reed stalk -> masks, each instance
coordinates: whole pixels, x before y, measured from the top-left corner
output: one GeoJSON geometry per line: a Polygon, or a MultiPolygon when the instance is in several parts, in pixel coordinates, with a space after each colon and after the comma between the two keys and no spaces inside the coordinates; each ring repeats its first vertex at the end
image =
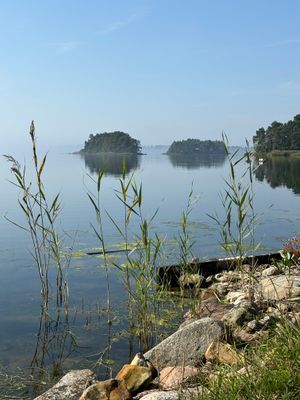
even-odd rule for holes
{"type": "Polygon", "coordinates": [[[34,180],[28,179],[25,165],[22,167],[20,163],[13,157],[9,154],[4,156],[11,165],[10,169],[14,177],[14,181],[10,181],[19,191],[18,203],[25,217],[26,225],[24,226],[6,217],[6,219],[18,227],[29,233],[31,240],[33,249],[30,251],[36,264],[41,284],[41,290],[44,308],[48,309],[50,292],[49,271],[49,266],[54,264],[56,268],[56,300],[57,306],[64,306],[67,310],[68,300],[68,287],[64,275],[64,268],[69,264],[70,259],[65,258],[62,254],[62,244],[60,236],[56,229],[56,222],[61,210],[59,195],[58,193],[51,202],[48,199],[43,181],[43,174],[45,167],[47,158],[47,154],[43,156],[41,162],[38,156],[34,122],[32,121],[29,134],[31,139],[34,171],[34,180]]]}
{"type": "Polygon", "coordinates": [[[254,211],[253,164],[248,142],[245,153],[239,157],[238,150],[231,154],[229,150],[227,137],[223,135],[225,149],[229,163],[229,176],[225,181],[225,192],[220,194],[221,204],[225,214],[225,218],[221,218],[217,213],[208,216],[216,223],[219,228],[221,246],[227,255],[234,258],[236,263],[240,267],[243,259],[247,256],[250,250],[253,255],[260,245],[255,243],[255,230],[258,220],[258,216],[254,211]],[[237,170],[246,162],[246,168],[240,172],[237,170]]]}

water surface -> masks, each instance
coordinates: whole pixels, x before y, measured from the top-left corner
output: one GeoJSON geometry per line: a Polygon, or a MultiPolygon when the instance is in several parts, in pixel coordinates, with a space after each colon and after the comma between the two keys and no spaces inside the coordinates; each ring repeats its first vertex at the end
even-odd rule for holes
{"type": "MultiPolygon", "coordinates": [[[[102,208],[108,211],[119,225],[123,225],[124,209],[117,197],[123,161],[120,157],[72,155],[58,152],[50,152],[45,172],[45,186],[50,197],[61,192],[62,209],[58,226],[65,238],[65,247],[73,246],[73,257],[67,273],[70,292],[70,310],[67,317],[61,312],[53,310],[50,321],[44,314],[40,306],[40,285],[35,265],[30,254],[31,245],[27,233],[5,220],[4,216],[23,224],[23,216],[17,205],[18,190],[6,180],[11,178],[8,164],[1,160],[0,176],[2,187],[0,205],[1,209],[0,232],[0,354],[1,366],[15,372],[18,367],[30,371],[29,367],[46,368],[54,375],[72,368],[94,367],[97,362],[104,376],[107,371],[105,367],[107,360],[115,361],[115,367],[128,360],[130,351],[128,344],[126,314],[126,298],[120,273],[115,267],[110,270],[111,300],[114,313],[112,325],[107,325],[106,306],[106,284],[102,258],[95,256],[81,256],[88,250],[98,248],[99,244],[90,224],[95,222],[95,214],[87,196],[88,191],[95,192],[96,186],[90,177],[95,177],[99,169],[106,168],[106,174],[102,182],[101,199],[102,208]],[[112,336],[114,340],[110,355],[107,351],[109,340],[112,336]]],[[[128,174],[134,173],[137,183],[142,182],[143,190],[143,215],[150,218],[158,207],[158,212],[152,224],[152,233],[157,232],[166,244],[163,256],[164,263],[175,262],[178,256],[176,241],[180,232],[180,221],[182,212],[186,207],[189,193],[193,187],[193,197],[199,197],[190,216],[190,234],[195,243],[192,255],[201,258],[222,256],[217,228],[207,215],[216,212],[222,217],[222,211],[219,194],[225,187],[224,181],[228,176],[228,162],[223,158],[208,157],[195,159],[162,155],[162,149],[157,150],[143,149],[148,154],[126,159],[128,174]]],[[[299,160],[291,158],[278,158],[267,161],[256,170],[254,183],[255,199],[255,211],[260,217],[255,234],[256,242],[262,242],[261,252],[278,250],[290,236],[299,236],[300,216],[299,196],[300,186],[299,160]]],[[[107,246],[115,250],[114,245],[122,243],[122,239],[108,218],[104,218],[104,229],[107,246]]],[[[130,240],[134,240],[140,223],[134,218],[129,230],[130,240]]],[[[239,166],[241,170],[247,167],[245,163],[239,166]]],[[[30,164],[29,156],[26,164],[30,164]]]]}

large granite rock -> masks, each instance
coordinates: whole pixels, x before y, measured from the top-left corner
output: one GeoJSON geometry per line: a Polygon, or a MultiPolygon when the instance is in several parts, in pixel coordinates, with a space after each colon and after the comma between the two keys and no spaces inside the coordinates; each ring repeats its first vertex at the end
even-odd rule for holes
{"type": "Polygon", "coordinates": [[[185,316],[187,318],[202,318],[209,317],[215,320],[221,320],[223,316],[227,313],[233,308],[233,304],[225,304],[220,302],[216,299],[212,299],[210,300],[204,301],[197,305],[195,307],[193,311],[189,311],[185,316]]]}
{"type": "Polygon", "coordinates": [[[281,300],[295,297],[300,296],[300,276],[296,275],[278,275],[276,276],[269,277],[261,280],[260,284],[260,288],[262,296],[266,299],[271,300],[281,300]]]}
{"type": "Polygon", "coordinates": [[[46,392],[34,399],[37,400],[78,400],[85,389],[96,381],[96,377],[92,371],[88,369],[83,370],[75,370],[71,371],[61,378],[59,382],[46,392]]]}
{"type": "Polygon", "coordinates": [[[222,321],[216,321],[211,318],[203,318],[188,325],[177,331],[153,348],[144,355],[146,359],[149,359],[158,370],[160,370],[168,366],[196,366],[200,364],[208,347],[211,342],[222,338],[224,334],[224,327],[222,321]]]}

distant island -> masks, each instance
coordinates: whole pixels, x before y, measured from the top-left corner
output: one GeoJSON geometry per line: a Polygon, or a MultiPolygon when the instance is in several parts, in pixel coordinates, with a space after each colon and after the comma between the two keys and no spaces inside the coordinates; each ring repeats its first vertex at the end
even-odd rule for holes
{"type": "Polygon", "coordinates": [[[85,141],[84,148],[79,152],[82,154],[111,153],[120,154],[140,154],[141,148],[140,141],[131,137],[129,134],[119,131],[113,132],[108,132],[93,134],[90,135],[88,140],[85,141]]]}
{"type": "Polygon", "coordinates": [[[267,154],[269,153],[274,155],[281,154],[286,155],[291,154],[295,152],[299,154],[300,146],[300,113],[291,120],[285,123],[274,121],[267,129],[261,128],[256,131],[256,134],[253,138],[254,149],[257,154],[267,154]]]}
{"type": "Polygon", "coordinates": [[[208,154],[212,154],[225,155],[226,151],[225,152],[225,147],[223,141],[216,140],[214,141],[210,140],[188,139],[186,140],[174,141],[169,148],[166,154],[171,155],[176,154],[195,155],[208,154]]]}

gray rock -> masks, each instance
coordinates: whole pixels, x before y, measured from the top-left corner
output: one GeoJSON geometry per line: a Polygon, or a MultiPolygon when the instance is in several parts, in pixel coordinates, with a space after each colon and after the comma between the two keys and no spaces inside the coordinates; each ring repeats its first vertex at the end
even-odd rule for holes
{"type": "Polygon", "coordinates": [[[175,391],[155,391],[146,395],[140,398],[143,400],[179,400],[180,396],[179,392],[174,390],[175,391]]]}
{"type": "MultiPolygon", "coordinates": [[[[230,311],[233,307],[233,305],[229,304],[225,304],[220,302],[216,299],[212,300],[207,300],[195,306],[193,310],[188,314],[198,319],[208,317],[212,318],[216,320],[221,320],[224,315],[230,311]]],[[[182,327],[183,323],[181,326],[182,327]]]]}
{"type": "Polygon", "coordinates": [[[179,391],[172,390],[170,391],[155,391],[151,393],[146,394],[145,396],[139,397],[142,400],[190,400],[194,398],[202,398],[202,396],[207,390],[207,389],[201,386],[195,386],[197,387],[193,387],[179,391]]]}
{"type": "Polygon", "coordinates": [[[135,400],[139,400],[147,395],[157,393],[159,391],[160,393],[160,390],[158,386],[157,388],[153,389],[147,390],[140,392],[133,397],[132,399],[135,400]]]}
{"type": "Polygon", "coordinates": [[[272,265],[270,266],[264,270],[262,272],[262,276],[265,277],[277,275],[281,272],[279,270],[276,266],[272,265]]]}
{"type": "Polygon", "coordinates": [[[71,371],[61,378],[59,382],[46,392],[43,394],[35,398],[35,400],[78,400],[82,394],[85,389],[96,381],[96,377],[92,371],[88,369],[82,370],[75,370],[71,371]]]}
{"type": "Polygon", "coordinates": [[[294,275],[278,275],[262,279],[260,283],[260,288],[262,296],[266,299],[271,300],[279,300],[291,298],[295,297],[300,296],[300,276],[294,275]]]}
{"type": "Polygon", "coordinates": [[[222,338],[224,334],[224,327],[222,321],[216,321],[211,318],[203,318],[188,325],[177,331],[149,351],[144,355],[146,359],[149,359],[158,370],[168,366],[186,366],[184,365],[196,366],[200,364],[208,347],[211,342],[222,338]]]}
{"type": "Polygon", "coordinates": [[[178,329],[180,330],[194,322],[198,320],[193,318],[192,318],[188,318],[190,319],[186,319],[182,324],[181,323],[178,329]]]}

